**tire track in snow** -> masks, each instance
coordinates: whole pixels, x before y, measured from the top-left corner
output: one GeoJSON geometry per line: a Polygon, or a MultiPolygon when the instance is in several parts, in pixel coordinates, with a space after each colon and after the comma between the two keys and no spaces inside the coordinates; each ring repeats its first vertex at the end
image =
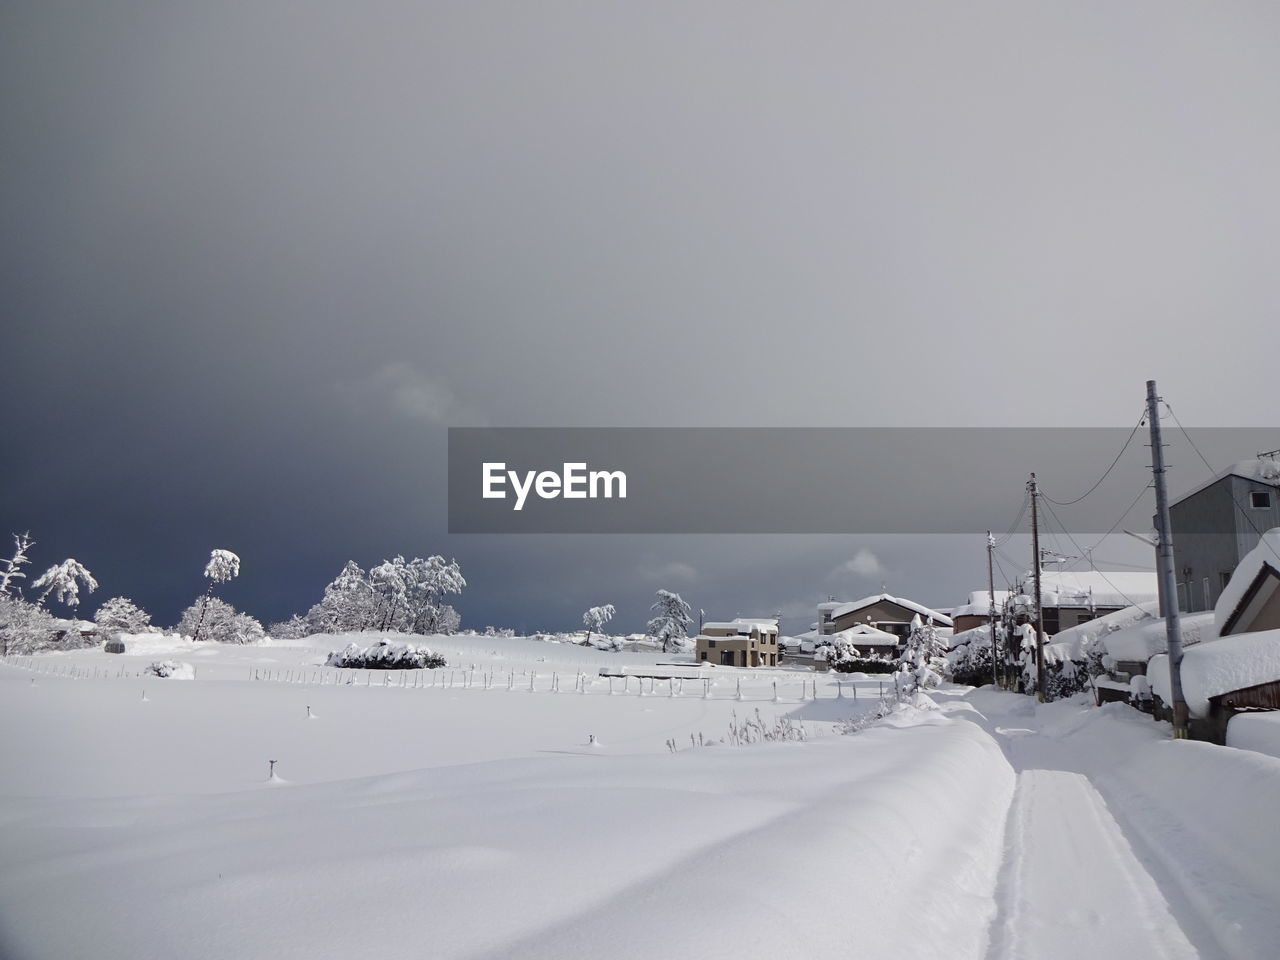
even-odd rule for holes
{"type": "Polygon", "coordinates": [[[1160,888],[1140,862],[1100,794],[1083,774],[1030,768],[1020,773],[1006,832],[1006,858],[997,890],[998,911],[988,950],[988,960],[1063,960],[1082,957],[1195,958],[1201,955],[1184,934],[1160,888]]]}

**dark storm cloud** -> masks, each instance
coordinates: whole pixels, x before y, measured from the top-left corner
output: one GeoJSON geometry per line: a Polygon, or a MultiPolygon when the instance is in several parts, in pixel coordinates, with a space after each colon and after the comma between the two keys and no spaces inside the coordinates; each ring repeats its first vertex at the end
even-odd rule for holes
{"type": "MultiPolygon", "coordinates": [[[[1276,307],[1277,17],[1271,4],[1143,3],[1081,9],[1018,4],[216,4],[6,4],[0,25],[0,105],[5,123],[0,262],[4,293],[3,527],[34,531],[41,563],[76,554],[101,574],[104,593],[126,592],[170,615],[200,588],[198,570],[213,545],[243,554],[245,578],[230,593],[267,618],[307,605],[348,556],[367,564],[394,552],[458,554],[473,583],[468,620],[568,622],[580,606],[653,586],[643,571],[668,570],[716,608],[769,606],[830,589],[816,581],[860,550],[858,541],[729,545],[713,538],[445,538],[444,425],[1119,425],[1133,422],[1149,375],[1189,422],[1208,425],[1268,424],[1276,307]]],[[[940,604],[981,574],[968,546],[950,574],[918,545],[897,589],[940,604]]],[[[1012,516],[1023,477],[1009,477],[1012,516]]]]}

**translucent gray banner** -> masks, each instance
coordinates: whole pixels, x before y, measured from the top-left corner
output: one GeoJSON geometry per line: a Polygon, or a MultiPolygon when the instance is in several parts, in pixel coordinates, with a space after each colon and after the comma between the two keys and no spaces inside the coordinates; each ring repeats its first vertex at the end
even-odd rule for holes
{"type": "MultiPolygon", "coordinates": [[[[1018,519],[1029,474],[1034,470],[1054,521],[1074,533],[1105,533],[1128,510],[1126,526],[1146,530],[1155,507],[1151,490],[1147,429],[1122,428],[451,428],[448,432],[450,533],[778,533],[951,534],[1028,529],[1026,518],[1018,519]],[[1115,461],[1104,481],[1078,503],[1068,504],[1095,484],[1115,461]]],[[[1257,428],[1196,428],[1184,435],[1165,422],[1170,494],[1176,499],[1237,462],[1280,446],[1280,430],[1257,428]]]]}

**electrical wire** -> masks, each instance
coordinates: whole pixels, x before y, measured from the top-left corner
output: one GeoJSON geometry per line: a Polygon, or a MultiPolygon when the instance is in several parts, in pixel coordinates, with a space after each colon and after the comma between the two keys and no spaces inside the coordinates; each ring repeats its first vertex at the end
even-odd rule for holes
{"type": "MultiPolygon", "coordinates": [[[[1120,596],[1123,597],[1130,606],[1137,606],[1137,602],[1132,599],[1115,585],[1106,575],[1103,571],[1097,570],[1095,566],[1092,571],[1096,573],[1120,596]]],[[[1050,506],[1046,505],[1046,511],[1053,519],[1061,529],[1064,534],[1078,550],[1082,550],[1054,512],[1050,506]]]]}
{"type": "Polygon", "coordinates": [[[1102,475],[1084,494],[1071,500],[1061,501],[1052,498],[1040,491],[1042,498],[1059,506],[1070,506],[1083,500],[1095,491],[1106,479],[1118,463],[1145,421],[1146,415],[1144,411],[1131,431],[1121,449],[1102,475]]]}

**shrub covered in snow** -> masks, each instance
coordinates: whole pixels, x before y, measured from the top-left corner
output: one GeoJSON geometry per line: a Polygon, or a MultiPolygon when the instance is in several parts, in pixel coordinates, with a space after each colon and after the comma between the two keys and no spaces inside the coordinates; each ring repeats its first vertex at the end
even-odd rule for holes
{"type": "Polygon", "coordinates": [[[189,680],[195,678],[195,669],[191,664],[170,660],[151,663],[144,672],[149,675],[153,675],[160,678],[185,679],[189,680]]]}
{"type": "Polygon", "coordinates": [[[890,660],[874,657],[851,656],[843,659],[835,660],[832,664],[832,669],[841,673],[892,674],[897,668],[896,663],[890,660]]]}
{"type": "Polygon", "coordinates": [[[327,666],[355,669],[431,669],[447,666],[447,660],[425,647],[419,647],[404,643],[390,643],[386,641],[380,641],[370,646],[363,647],[353,642],[341,651],[331,652],[326,661],[327,666]]]}
{"type": "Polygon", "coordinates": [[[989,638],[989,630],[985,638],[979,637],[958,646],[948,654],[945,676],[954,683],[972,686],[979,686],[992,683],[993,679],[992,666],[992,650],[989,638]]]}
{"type": "MultiPolygon", "coordinates": [[[[218,642],[239,644],[256,643],[265,638],[265,632],[260,622],[248,615],[237,611],[232,605],[215,597],[209,597],[203,623],[199,630],[202,639],[218,642]]],[[[202,601],[197,601],[185,610],[176,628],[177,632],[185,636],[194,636],[201,619],[202,601]]]]}
{"type": "Polygon", "coordinates": [[[24,655],[54,646],[58,631],[54,619],[50,613],[42,607],[13,596],[0,594],[0,651],[5,655],[24,655]]]}

